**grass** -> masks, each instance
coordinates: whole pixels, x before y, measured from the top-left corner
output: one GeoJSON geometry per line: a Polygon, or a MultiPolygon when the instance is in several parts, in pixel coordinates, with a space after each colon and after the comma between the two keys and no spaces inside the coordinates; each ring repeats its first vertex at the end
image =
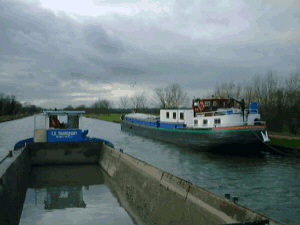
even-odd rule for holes
{"type": "Polygon", "coordinates": [[[271,138],[271,144],[277,145],[285,147],[298,148],[300,149],[300,139],[292,139],[276,138],[271,138]]]}
{"type": "Polygon", "coordinates": [[[297,134],[292,134],[286,131],[282,131],[284,132],[270,132],[271,142],[271,144],[279,146],[291,148],[296,149],[300,149],[300,131],[297,132],[297,134]]]}
{"type": "Polygon", "coordinates": [[[85,117],[90,118],[91,118],[107,121],[111,122],[120,123],[120,116],[123,114],[119,113],[111,113],[109,114],[85,114],[85,117]]]}

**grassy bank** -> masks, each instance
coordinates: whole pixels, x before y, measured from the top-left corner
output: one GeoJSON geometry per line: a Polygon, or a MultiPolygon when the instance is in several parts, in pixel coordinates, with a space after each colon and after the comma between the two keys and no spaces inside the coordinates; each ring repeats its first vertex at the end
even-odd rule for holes
{"type": "Polygon", "coordinates": [[[85,114],[84,116],[88,118],[92,118],[102,120],[111,122],[120,123],[120,116],[123,114],[119,113],[112,113],[110,114],[85,114]]]}
{"type": "Polygon", "coordinates": [[[19,114],[15,115],[6,115],[0,116],[0,123],[3,122],[14,120],[19,119],[26,117],[31,116],[31,114],[19,114]]]}
{"type": "Polygon", "coordinates": [[[284,147],[296,149],[300,150],[300,135],[299,131],[297,134],[291,134],[287,132],[277,133],[279,132],[271,132],[269,136],[270,136],[271,140],[271,144],[275,146],[279,146],[284,147]]]}
{"type": "Polygon", "coordinates": [[[270,135],[271,140],[271,144],[275,146],[280,146],[289,148],[298,149],[300,150],[300,137],[298,136],[292,136],[270,135]]]}
{"type": "Polygon", "coordinates": [[[271,140],[271,144],[277,145],[285,147],[295,148],[299,148],[300,150],[300,138],[299,140],[283,139],[272,138],[271,140]]]}

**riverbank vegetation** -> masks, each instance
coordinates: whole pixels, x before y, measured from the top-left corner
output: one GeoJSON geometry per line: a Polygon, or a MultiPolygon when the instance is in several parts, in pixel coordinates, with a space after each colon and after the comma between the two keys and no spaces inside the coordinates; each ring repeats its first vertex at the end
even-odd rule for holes
{"type": "Polygon", "coordinates": [[[16,97],[12,95],[5,95],[0,93],[0,122],[1,122],[22,118],[28,116],[35,114],[33,113],[41,112],[41,108],[34,105],[25,104],[25,105],[16,100],[16,97]]]}
{"type": "Polygon", "coordinates": [[[300,150],[300,139],[291,139],[287,137],[282,137],[278,136],[276,137],[272,137],[271,140],[271,144],[275,146],[283,146],[289,148],[298,148],[296,149],[300,150]]]}
{"type": "Polygon", "coordinates": [[[262,120],[266,121],[268,129],[272,132],[283,133],[299,136],[300,134],[300,71],[297,72],[285,78],[281,78],[274,76],[272,72],[270,72],[263,76],[256,76],[251,80],[243,84],[235,83],[233,82],[217,84],[215,89],[212,94],[216,97],[226,97],[230,95],[240,99],[244,99],[247,105],[251,102],[257,102],[258,104],[259,113],[261,114],[262,120]]]}
{"type": "Polygon", "coordinates": [[[121,113],[117,113],[103,114],[96,114],[93,113],[89,114],[85,114],[84,116],[88,118],[92,118],[102,120],[111,122],[120,123],[120,118],[122,114],[121,113]]]}

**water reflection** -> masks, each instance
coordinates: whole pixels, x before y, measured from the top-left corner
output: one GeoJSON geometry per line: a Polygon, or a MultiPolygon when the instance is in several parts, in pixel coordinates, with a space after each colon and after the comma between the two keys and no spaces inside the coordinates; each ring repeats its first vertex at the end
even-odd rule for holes
{"type": "Polygon", "coordinates": [[[44,208],[47,209],[54,209],[73,208],[77,208],[75,207],[81,208],[85,208],[86,204],[83,200],[82,186],[65,186],[61,187],[50,187],[46,189],[46,195],[44,201],[44,208]]]}
{"type": "Polygon", "coordinates": [[[123,224],[134,224],[132,220],[124,209],[120,206],[118,202],[104,182],[104,178],[101,169],[97,166],[83,165],[85,166],[71,166],[39,167],[34,167],[31,174],[30,187],[27,191],[20,222],[21,225],[35,225],[70,224],[87,225],[112,224],[116,225],[123,224]]]}

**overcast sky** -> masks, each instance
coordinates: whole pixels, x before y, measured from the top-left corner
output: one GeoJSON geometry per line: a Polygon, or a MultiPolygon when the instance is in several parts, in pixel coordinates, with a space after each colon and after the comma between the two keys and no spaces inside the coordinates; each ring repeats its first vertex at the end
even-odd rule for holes
{"type": "Polygon", "coordinates": [[[131,95],[142,92],[150,96],[154,87],[162,87],[175,82],[180,83],[190,96],[200,96],[214,87],[217,82],[230,81],[244,82],[256,74],[264,74],[271,70],[280,76],[286,76],[299,69],[300,55],[300,0],[293,0],[134,0],[29,0],[25,1],[7,0],[0,0],[0,93],[13,94],[22,102],[28,102],[44,107],[61,107],[69,105],[90,104],[98,99],[107,99],[117,102],[120,96],[131,95]]]}

